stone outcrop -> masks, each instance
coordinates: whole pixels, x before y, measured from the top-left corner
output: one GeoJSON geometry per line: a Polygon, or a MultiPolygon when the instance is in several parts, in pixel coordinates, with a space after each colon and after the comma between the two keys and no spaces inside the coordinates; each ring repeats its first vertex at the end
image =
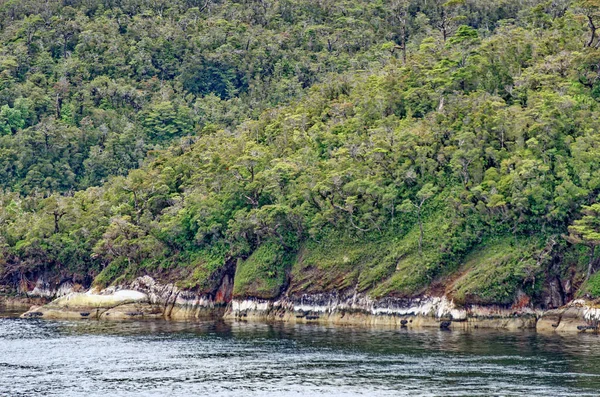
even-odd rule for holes
{"type": "Polygon", "coordinates": [[[112,318],[122,319],[128,316],[133,316],[139,313],[147,315],[152,315],[159,314],[151,304],[150,306],[147,294],[132,290],[119,290],[109,294],[99,294],[92,291],[85,293],[78,293],[74,292],[57,299],[46,305],[30,309],[23,317],[30,318],[61,319],[78,319],[83,318],[87,319],[112,318]]]}
{"type": "Polygon", "coordinates": [[[39,306],[47,303],[55,299],[83,289],[81,285],[68,280],[61,282],[50,282],[46,277],[42,275],[33,282],[14,286],[0,285],[0,309],[12,311],[21,311],[26,310],[32,306],[39,306]]]}
{"type": "Polygon", "coordinates": [[[39,277],[36,281],[34,288],[30,291],[26,290],[21,290],[20,293],[29,297],[37,297],[49,299],[53,299],[68,295],[81,289],[81,285],[77,285],[70,281],[65,281],[56,285],[51,285],[53,284],[49,282],[43,277],[39,277]]]}
{"type": "Polygon", "coordinates": [[[219,289],[212,294],[201,294],[180,289],[173,284],[162,284],[146,275],[127,285],[115,286],[100,290],[91,290],[84,293],[69,291],[66,286],[63,290],[66,294],[45,305],[33,307],[22,316],[27,318],[70,319],[98,319],[109,320],[162,318],[186,320],[207,317],[223,317],[231,320],[282,321],[294,323],[317,323],[343,325],[387,326],[412,328],[419,327],[435,327],[443,329],[468,329],[483,328],[506,329],[536,329],[541,332],[599,332],[600,310],[594,303],[582,300],[575,300],[560,308],[544,311],[525,306],[512,307],[471,305],[466,307],[459,307],[446,297],[424,296],[412,299],[388,298],[374,299],[365,294],[357,293],[341,294],[337,293],[287,296],[274,300],[246,299],[232,299],[233,282],[229,276],[225,276],[219,289]]]}
{"type": "Polygon", "coordinates": [[[176,319],[190,319],[210,316],[221,315],[225,310],[225,306],[231,298],[232,284],[229,277],[225,277],[220,288],[214,296],[197,294],[193,292],[181,290],[172,284],[162,284],[157,282],[148,275],[137,279],[129,285],[110,287],[100,291],[93,289],[85,293],[72,292],[53,301],[43,306],[33,307],[22,316],[27,318],[68,319],[104,319],[108,320],[165,318],[176,319]]]}
{"type": "Polygon", "coordinates": [[[560,308],[544,312],[540,317],[537,323],[536,329],[541,332],[599,332],[600,308],[593,303],[581,299],[577,299],[560,308]]]}
{"type": "Polygon", "coordinates": [[[508,329],[535,328],[537,313],[531,309],[525,308],[517,311],[500,307],[486,307],[474,306],[466,308],[457,308],[452,301],[444,297],[424,297],[413,299],[400,299],[390,298],[375,300],[363,294],[355,294],[347,296],[341,296],[337,294],[321,294],[292,297],[285,297],[276,301],[270,301],[250,299],[244,300],[233,300],[224,317],[232,319],[272,321],[283,321],[295,323],[323,323],[341,325],[365,325],[403,327],[409,328],[422,327],[437,327],[445,329],[489,328],[508,329]]]}

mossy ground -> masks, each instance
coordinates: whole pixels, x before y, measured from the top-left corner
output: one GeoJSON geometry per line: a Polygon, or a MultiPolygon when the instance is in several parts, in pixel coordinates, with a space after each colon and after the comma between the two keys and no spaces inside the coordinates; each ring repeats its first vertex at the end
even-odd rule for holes
{"type": "Polygon", "coordinates": [[[245,260],[239,259],[237,265],[234,281],[234,286],[233,295],[239,298],[253,297],[265,299],[275,298],[279,296],[286,283],[288,270],[294,256],[294,254],[288,253],[278,242],[266,242],[260,246],[245,260]]]}
{"type": "MultiPolygon", "coordinates": [[[[423,224],[424,235],[422,247],[419,249],[420,228],[417,222],[409,223],[404,227],[379,233],[373,233],[359,237],[350,237],[336,233],[327,235],[319,241],[310,242],[304,246],[292,270],[292,292],[301,292],[314,293],[355,288],[360,292],[366,292],[374,297],[392,296],[409,297],[424,291],[436,276],[449,273],[457,267],[456,260],[443,249],[450,236],[456,232],[444,212],[439,210],[426,214],[423,224]]],[[[440,207],[434,204],[433,208],[440,207]]]]}
{"type": "Polygon", "coordinates": [[[303,248],[292,270],[292,292],[313,293],[337,291],[355,287],[360,292],[369,291],[372,295],[379,296],[394,293],[409,295],[426,286],[427,278],[424,274],[428,268],[420,266],[422,259],[430,252],[424,252],[423,256],[419,255],[418,249],[405,239],[389,236],[382,239],[337,238],[308,244],[303,248]]]}
{"type": "MultiPolygon", "coordinates": [[[[388,296],[412,297],[425,293],[447,293],[459,304],[471,303],[482,304],[512,304],[520,292],[533,296],[539,295],[542,287],[543,271],[547,263],[539,256],[547,242],[541,238],[516,238],[512,235],[503,236],[473,244],[468,250],[451,255],[444,248],[449,240],[456,238],[457,231],[447,224],[443,213],[436,213],[429,217],[424,224],[425,237],[421,253],[418,246],[419,228],[416,224],[404,235],[361,239],[332,235],[320,242],[312,242],[304,246],[292,268],[291,293],[315,293],[346,290],[352,288],[376,298],[388,296]],[[434,285],[442,287],[439,291],[429,291],[434,285]]],[[[596,290],[600,295],[600,287],[596,290]]]]}
{"type": "Polygon", "coordinates": [[[196,291],[202,293],[210,293],[215,291],[220,285],[223,271],[227,265],[227,250],[221,245],[215,246],[189,253],[184,257],[179,257],[170,264],[163,264],[148,260],[139,265],[129,263],[122,258],[112,261],[94,278],[93,285],[100,288],[104,288],[110,285],[115,285],[132,280],[139,276],[148,274],[156,277],[164,281],[175,282],[179,288],[196,291]]]}
{"type": "Polygon", "coordinates": [[[600,297],[600,272],[599,272],[592,275],[587,281],[582,288],[582,293],[586,294],[590,297],[595,299],[600,297]]]}
{"type": "Polygon", "coordinates": [[[540,261],[540,253],[544,246],[543,241],[522,238],[515,240],[511,235],[482,243],[467,256],[459,270],[460,275],[447,289],[448,294],[459,304],[471,303],[482,304],[512,304],[520,290],[530,296],[538,294],[541,288],[540,281],[543,280],[542,273],[544,268],[543,257],[540,261]]]}
{"type": "Polygon", "coordinates": [[[104,288],[117,281],[123,278],[123,274],[126,270],[128,265],[126,261],[121,259],[119,259],[111,262],[96,276],[93,282],[93,285],[100,288],[104,288]]]}
{"type": "MultiPolygon", "coordinates": [[[[302,246],[298,252],[291,252],[274,240],[263,243],[247,259],[238,259],[234,281],[234,296],[241,298],[251,297],[269,299],[277,298],[290,282],[289,294],[297,294],[355,290],[366,293],[375,298],[388,296],[411,297],[428,292],[432,285],[442,286],[442,292],[447,294],[459,304],[512,304],[520,291],[532,296],[539,294],[545,266],[539,255],[546,243],[542,238],[516,238],[512,235],[482,241],[461,254],[449,255],[444,248],[449,239],[455,238],[457,231],[448,224],[443,212],[436,212],[425,218],[423,247],[419,250],[419,227],[415,222],[404,234],[392,232],[353,236],[337,232],[325,233],[320,240],[310,240],[302,246]]],[[[177,284],[180,288],[210,291],[217,289],[226,260],[226,251],[215,248],[197,253],[182,269],[177,284]]],[[[95,285],[104,286],[121,281],[135,270],[115,260],[96,277],[95,285]]],[[[587,283],[582,291],[593,297],[600,297],[600,276],[596,274],[587,283]]]]}
{"type": "MultiPolygon", "coordinates": [[[[235,297],[271,299],[278,297],[289,285],[289,294],[308,294],[355,290],[377,298],[389,296],[410,298],[426,293],[438,294],[445,293],[459,304],[512,304],[520,292],[532,297],[540,294],[546,263],[539,257],[546,244],[545,238],[538,236],[528,237],[511,235],[502,235],[489,239],[463,229],[464,224],[453,222],[443,196],[430,204],[423,215],[423,243],[419,248],[420,227],[414,218],[404,218],[404,223],[396,228],[368,233],[356,234],[325,230],[318,238],[307,240],[298,251],[287,249],[277,240],[270,240],[260,245],[247,259],[237,259],[233,293],[235,297]]],[[[182,288],[209,292],[218,289],[226,262],[227,252],[225,248],[213,247],[195,253],[177,266],[179,272],[177,285],[182,288]]],[[[115,261],[103,270],[96,279],[97,286],[119,282],[141,270],[130,268],[127,263],[115,261]]],[[[593,297],[600,297],[600,276],[594,276],[587,282],[585,292],[593,297]]]]}
{"type": "Polygon", "coordinates": [[[218,246],[203,250],[194,255],[185,267],[186,276],[182,277],[182,279],[177,281],[177,286],[184,289],[195,290],[207,293],[212,292],[217,289],[221,282],[220,276],[223,270],[227,265],[227,259],[226,250],[222,247],[218,246]]]}

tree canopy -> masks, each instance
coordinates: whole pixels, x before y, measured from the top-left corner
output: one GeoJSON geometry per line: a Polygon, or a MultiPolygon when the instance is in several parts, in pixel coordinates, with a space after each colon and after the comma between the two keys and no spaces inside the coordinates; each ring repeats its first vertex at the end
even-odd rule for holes
{"type": "Polygon", "coordinates": [[[472,302],[509,303],[520,291],[541,298],[544,277],[570,277],[577,287],[588,278],[596,253],[579,255],[579,246],[596,246],[597,200],[600,193],[600,63],[594,2],[544,1],[539,0],[383,1],[192,0],[7,1],[0,4],[0,246],[0,277],[22,283],[43,272],[103,285],[147,273],[211,292],[223,274],[236,268],[236,294],[272,298],[286,288],[324,290],[357,287],[378,296],[416,294],[460,271],[464,275],[448,292],[472,302]],[[485,247],[504,247],[507,257],[482,253],[485,247]],[[480,268],[471,268],[473,255],[480,255],[480,268]],[[584,255],[589,255],[590,271],[579,263],[584,255]],[[357,248],[346,253],[335,244],[357,248]]]}

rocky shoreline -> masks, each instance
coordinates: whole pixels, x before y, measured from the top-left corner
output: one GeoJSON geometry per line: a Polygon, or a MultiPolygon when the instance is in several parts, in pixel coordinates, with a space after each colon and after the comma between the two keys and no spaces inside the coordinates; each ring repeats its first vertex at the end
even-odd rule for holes
{"type": "Polygon", "coordinates": [[[197,294],[192,292],[181,290],[172,284],[160,284],[150,277],[146,276],[137,279],[129,285],[107,288],[102,290],[92,289],[85,292],[69,291],[48,303],[43,305],[30,307],[21,317],[26,318],[63,319],[95,319],[99,320],[148,319],[164,318],[180,320],[217,316],[222,316],[231,297],[231,283],[228,277],[224,279],[221,287],[214,296],[197,294]]]}
{"type": "Polygon", "coordinates": [[[372,300],[363,295],[357,295],[351,298],[332,295],[305,295],[298,297],[288,297],[275,301],[247,300],[233,300],[225,314],[225,318],[234,319],[247,319],[261,321],[282,321],[294,323],[317,323],[339,325],[360,325],[414,328],[425,327],[435,327],[449,329],[462,329],[483,328],[516,330],[535,328],[536,319],[542,313],[526,308],[518,312],[500,307],[472,307],[468,309],[456,308],[452,302],[444,297],[424,297],[413,299],[398,299],[372,300]]]}
{"type": "Polygon", "coordinates": [[[430,327],[465,330],[478,328],[515,330],[522,329],[535,329],[541,332],[600,332],[600,308],[586,300],[575,300],[560,308],[545,311],[528,307],[477,306],[459,307],[445,297],[433,297],[427,296],[411,299],[387,298],[376,300],[357,293],[342,295],[336,293],[293,296],[284,296],[277,300],[239,299],[232,297],[233,284],[231,278],[225,277],[221,286],[215,294],[205,295],[179,289],[172,284],[161,284],[146,275],[127,285],[83,292],[72,291],[62,285],[57,298],[46,304],[47,295],[35,297],[31,294],[23,299],[11,298],[0,301],[0,305],[13,310],[27,306],[28,310],[21,316],[25,318],[118,320],[131,319],[157,319],[188,320],[211,317],[242,321],[280,321],[292,323],[317,323],[321,324],[399,327],[407,328],[430,327]]]}

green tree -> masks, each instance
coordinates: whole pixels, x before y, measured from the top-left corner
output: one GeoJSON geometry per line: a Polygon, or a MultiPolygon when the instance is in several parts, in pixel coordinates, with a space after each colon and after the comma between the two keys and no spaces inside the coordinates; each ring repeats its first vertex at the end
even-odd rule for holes
{"type": "Polygon", "coordinates": [[[600,1],[596,0],[580,0],[575,3],[581,13],[585,16],[587,23],[590,32],[588,41],[586,42],[586,46],[589,47],[597,46],[597,40],[598,18],[600,18],[600,1]]]}
{"type": "Polygon", "coordinates": [[[594,269],[596,247],[600,244],[600,204],[593,204],[589,206],[584,206],[582,210],[583,214],[582,218],[575,220],[571,226],[569,226],[569,235],[567,236],[567,240],[574,244],[581,244],[587,246],[589,249],[589,257],[588,266],[586,274],[586,281],[590,277],[594,269]]]}
{"type": "Polygon", "coordinates": [[[420,256],[422,253],[422,248],[424,236],[423,219],[423,207],[425,203],[437,193],[438,188],[431,183],[427,183],[419,190],[413,200],[407,199],[400,205],[399,210],[405,212],[411,212],[416,213],[419,229],[418,249],[420,256]]]}

